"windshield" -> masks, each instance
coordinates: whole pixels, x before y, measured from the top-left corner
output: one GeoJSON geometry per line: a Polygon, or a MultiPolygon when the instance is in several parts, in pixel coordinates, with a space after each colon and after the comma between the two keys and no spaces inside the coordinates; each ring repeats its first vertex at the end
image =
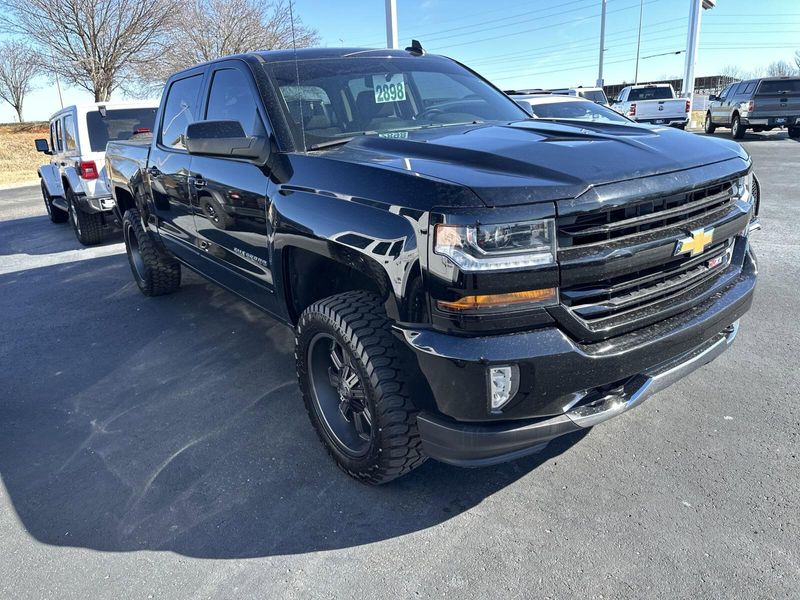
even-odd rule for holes
{"type": "Polygon", "coordinates": [[[613,123],[630,123],[630,120],[610,109],[589,100],[581,101],[548,102],[540,104],[532,104],[530,108],[535,118],[546,119],[572,120],[613,123]]]}
{"type": "Polygon", "coordinates": [[[607,104],[607,98],[605,93],[601,90],[592,90],[590,91],[579,91],[579,96],[587,99],[597,103],[607,104]]]}
{"type": "Polygon", "coordinates": [[[129,140],[137,129],[143,129],[152,130],[155,120],[156,108],[131,108],[123,109],[107,110],[105,117],[98,111],[88,112],[86,116],[91,152],[104,152],[108,141],[129,140]]]}
{"type": "Polygon", "coordinates": [[[757,93],[760,94],[772,94],[795,93],[800,93],[800,79],[786,79],[784,80],[772,80],[762,81],[757,93]]]}
{"type": "Polygon", "coordinates": [[[631,89],[628,98],[628,102],[638,101],[672,99],[673,95],[671,88],[667,87],[648,87],[644,88],[638,88],[631,89]]]}
{"type": "Polygon", "coordinates": [[[492,121],[510,122],[527,118],[527,114],[506,96],[475,75],[451,61],[436,58],[404,57],[380,58],[348,57],[267,63],[264,67],[273,78],[284,101],[299,147],[303,139],[307,149],[312,150],[347,141],[356,135],[377,135],[403,138],[411,130],[492,121]]]}

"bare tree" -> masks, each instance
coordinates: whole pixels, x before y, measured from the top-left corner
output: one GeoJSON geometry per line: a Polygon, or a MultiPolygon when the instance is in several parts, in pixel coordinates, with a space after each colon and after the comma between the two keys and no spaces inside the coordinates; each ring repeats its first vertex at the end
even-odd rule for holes
{"type": "MultiPolygon", "coordinates": [[[[171,46],[162,59],[158,61],[157,71],[149,74],[163,80],[174,71],[224,56],[258,50],[266,50],[292,47],[293,42],[299,47],[306,47],[318,43],[319,37],[316,30],[304,26],[295,12],[293,24],[289,4],[283,0],[198,0],[184,4],[177,24],[176,39],[181,41],[171,46]]],[[[148,79],[147,73],[143,73],[143,78],[148,79]]]]}
{"type": "Polygon", "coordinates": [[[799,50],[795,52],[795,56],[794,60],[797,68],[798,73],[800,73],[800,50],[799,50]]]}
{"type": "Polygon", "coordinates": [[[718,72],[721,76],[730,78],[732,80],[740,80],[744,78],[745,74],[739,66],[735,65],[726,65],[718,72]]]}
{"type": "Polygon", "coordinates": [[[166,35],[172,19],[181,5],[172,0],[0,0],[0,5],[7,19],[5,29],[23,35],[41,49],[43,55],[47,56],[45,67],[51,73],[60,75],[68,82],[83,88],[94,94],[95,101],[107,101],[123,80],[136,70],[162,54],[166,43],[166,35]]]}
{"type": "Polygon", "coordinates": [[[772,77],[785,76],[790,76],[795,74],[795,70],[790,63],[784,60],[779,60],[771,63],[767,66],[766,71],[767,75],[772,77]]]}
{"type": "Polygon", "coordinates": [[[19,122],[23,122],[23,105],[25,97],[33,88],[33,79],[40,73],[40,64],[37,56],[30,47],[23,43],[15,40],[0,42],[0,98],[12,106],[17,113],[19,122]]]}

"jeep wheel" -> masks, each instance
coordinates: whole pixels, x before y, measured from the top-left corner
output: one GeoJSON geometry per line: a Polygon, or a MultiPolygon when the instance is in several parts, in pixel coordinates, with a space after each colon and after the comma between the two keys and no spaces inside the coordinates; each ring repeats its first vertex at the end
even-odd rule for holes
{"type": "Polygon", "coordinates": [[[163,255],[158,249],[144,228],[138,210],[130,209],[125,212],[123,219],[123,230],[126,250],[130,266],[135,280],[142,293],[147,296],[157,296],[172,293],[179,288],[181,281],[181,271],[180,264],[163,255]]]}
{"type": "Polygon", "coordinates": [[[713,134],[716,129],[716,125],[713,124],[710,113],[707,113],[705,119],[704,128],[705,134],[713,134]]]}
{"type": "Polygon", "coordinates": [[[788,127],[788,135],[790,138],[795,139],[800,138],[800,126],[796,126],[792,127],[788,127]]]}
{"type": "Polygon", "coordinates": [[[68,205],[70,222],[77,238],[80,243],[87,246],[98,244],[103,240],[104,234],[102,214],[96,213],[87,213],[78,208],[75,193],[70,189],[66,189],[66,198],[68,205]]]}
{"type": "Polygon", "coordinates": [[[422,451],[416,421],[417,411],[410,398],[389,325],[381,303],[375,295],[361,290],[336,295],[315,303],[302,313],[296,331],[296,361],[298,378],[309,418],[329,453],[343,470],[353,477],[369,484],[382,484],[407,473],[427,460],[422,451]]]}
{"type": "Polygon", "coordinates": [[[47,190],[43,180],[41,183],[41,189],[44,202],[48,216],[53,223],[63,223],[67,221],[68,215],[67,213],[52,204],[52,199],[47,190]]]}
{"type": "Polygon", "coordinates": [[[746,133],[746,128],[741,122],[740,118],[737,114],[733,119],[731,126],[732,138],[739,140],[744,138],[746,133]]]}

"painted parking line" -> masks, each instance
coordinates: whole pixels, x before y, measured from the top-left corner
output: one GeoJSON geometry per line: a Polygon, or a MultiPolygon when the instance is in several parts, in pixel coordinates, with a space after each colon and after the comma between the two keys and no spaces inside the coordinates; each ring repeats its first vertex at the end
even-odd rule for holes
{"type": "Polygon", "coordinates": [[[125,246],[123,242],[100,247],[66,251],[55,253],[31,255],[27,254],[15,254],[0,256],[0,275],[44,267],[106,257],[125,253],[125,246]]]}

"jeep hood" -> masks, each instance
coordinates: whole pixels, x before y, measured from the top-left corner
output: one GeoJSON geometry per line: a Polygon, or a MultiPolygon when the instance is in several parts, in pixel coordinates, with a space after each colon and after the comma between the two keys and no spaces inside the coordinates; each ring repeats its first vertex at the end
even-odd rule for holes
{"type": "MultiPolygon", "coordinates": [[[[454,183],[470,188],[488,207],[515,205],[575,198],[594,186],[679,171],[737,158],[747,161],[747,154],[736,143],[686,133],[677,129],[651,127],[635,124],[598,124],[587,122],[573,123],[538,120],[528,120],[507,124],[472,124],[393,133],[392,137],[373,135],[359,137],[339,149],[326,153],[332,159],[410,172],[418,176],[454,183]]],[[[745,167],[739,163],[737,170],[745,167]]]]}

